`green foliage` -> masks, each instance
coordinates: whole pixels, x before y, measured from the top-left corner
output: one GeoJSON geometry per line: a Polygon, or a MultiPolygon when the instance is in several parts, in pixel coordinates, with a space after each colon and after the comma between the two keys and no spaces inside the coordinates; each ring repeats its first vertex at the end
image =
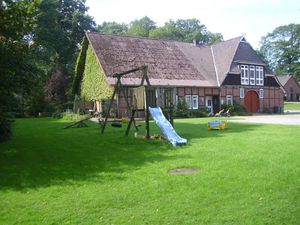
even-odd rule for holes
{"type": "Polygon", "coordinates": [[[107,34],[118,35],[126,34],[128,30],[128,26],[126,24],[122,23],[120,24],[116,22],[103,22],[102,24],[97,26],[95,29],[98,32],[107,34]]]}
{"type": "Polygon", "coordinates": [[[4,42],[12,40],[22,42],[24,37],[29,38],[32,33],[35,24],[37,12],[37,8],[39,4],[40,0],[1,0],[0,3],[0,45],[4,42]]]}
{"type": "Polygon", "coordinates": [[[0,115],[0,142],[2,142],[9,139],[10,138],[12,134],[11,125],[11,121],[0,115]]]}
{"type": "Polygon", "coordinates": [[[138,20],[134,20],[133,23],[132,21],[127,32],[127,35],[132,36],[149,37],[149,32],[154,29],[156,28],[155,22],[154,22],[148,17],[146,16],[138,20]]]}
{"type": "Polygon", "coordinates": [[[225,113],[228,109],[229,111],[231,116],[237,116],[237,115],[241,116],[246,115],[248,114],[246,109],[245,106],[243,106],[238,104],[235,104],[231,105],[222,105],[221,108],[222,110],[223,108],[225,113]]]}
{"type": "Polygon", "coordinates": [[[78,51],[78,46],[82,40],[85,31],[92,30],[95,24],[92,18],[84,13],[88,12],[85,6],[85,0],[43,0],[39,8],[39,14],[37,24],[35,41],[49,52],[51,59],[55,61],[57,67],[61,69],[66,69],[71,73],[75,53],[78,51]]]}
{"type": "Polygon", "coordinates": [[[88,100],[100,100],[110,98],[112,94],[113,89],[110,86],[106,81],[104,72],[95,55],[91,46],[89,45],[86,52],[86,61],[85,68],[81,85],[81,95],[83,99],[88,100]]]}
{"type": "Polygon", "coordinates": [[[269,33],[261,39],[261,46],[259,52],[263,56],[274,71],[279,75],[286,74],[290,74],[295,76],[300,81],[300,24],[290,24],[275,28],[273,32],[269,33]]]}
{"type": "Polygon", "coordinates": [[[189,116],[189,111],[188,106],[185,100],[184,99],[180,99],[177,104],[175,111],[174,116],[180,118],[188,118],[189,116]]]}
{"type": "Polygon", "coordinates": [[[80,90],[80,83],[82,79],[85,67],[85,63],[87,50],[88,46],[88,41],[86,37],[84,37],[82,42],[81,45],[81,49],[77,58],[75,66],[75,72],[73,80],[72,91],[73,94],[79,94],[80,90]]]}
{"type": "Polygon", "coordinates": [[[207,117],[208,115],[208,111],[207,107],[203,106],[198,109],[196,109],[190,110],[190,118],[194,118],[197,117],[195,118],[203,117],[207,117]]]}
{"type": "Polygon", "coordinates": [[[64,112],[66,113],[62,113],[62,118],[66,120],[77,121],[78,121],[89,118],[91,116],[87,114],[83,115],[78,114],[74,113],[70,113],[64,112]]]}
{"type": "Polygon", "coordinates": [[[198,109],[189,109],[187,104],[185,100],[186,99],[180,99],[178,102],[177,106],[174,113],[174,116],[178,118],[188,118],[203,117],[207,117],[208,115],[207,107],[203,106],[198,109]]]}
{"type": "Polygon", "coordinates": [[[199,44],[210,44],[224,40],[220,33],[212,33],[208,31],[205,25],[201,24],[199,20],[195,19],[180,19],[176,21],[171,20],[161,27],[150,30],[149,37],[153,38],[173,40],[188,42],[192,42],[195,40],[199,44]]]}

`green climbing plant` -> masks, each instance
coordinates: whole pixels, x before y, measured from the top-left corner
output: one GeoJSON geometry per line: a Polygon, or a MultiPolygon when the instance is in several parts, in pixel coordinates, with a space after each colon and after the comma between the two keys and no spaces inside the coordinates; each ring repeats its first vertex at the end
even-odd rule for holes
{"type": "Polygon", "coordinates": [[[81,86],[81,96],[83,99],[90,100],[100,100],[109,98],[112,95],[113,89],[106,81],[104,72],[96,57],[92,48],[91,45],[88,45],[86,53],[86,57],[83,75],[81,86]]]}
{"type": "Polygon", "coordinates": [[[86,37],[84,37],[82,42],[81,45],[81,49],[77,58],[75,66],[74,77],[72,87],[72,93],[75,94],[79,94],[80,90],[80,85],[83,75],[85,67],[86,58],[86,54],[88,46],[88,41],[86,37]]]}

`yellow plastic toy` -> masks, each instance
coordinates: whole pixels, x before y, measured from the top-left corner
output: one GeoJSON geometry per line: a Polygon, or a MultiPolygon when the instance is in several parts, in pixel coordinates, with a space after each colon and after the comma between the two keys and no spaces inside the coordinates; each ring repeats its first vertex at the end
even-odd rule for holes
{"type": "Polygon", "coordinates": [[[218,121],[208,122],[208,130],[216,129],[223,130],[226,128],[227,128],[228,124],[227,120],[216,120],[218,121]]]}

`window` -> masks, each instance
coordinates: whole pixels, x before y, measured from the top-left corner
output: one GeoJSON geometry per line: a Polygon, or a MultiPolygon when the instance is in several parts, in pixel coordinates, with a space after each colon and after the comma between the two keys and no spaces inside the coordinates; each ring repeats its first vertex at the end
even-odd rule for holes
{"type": "Polygon", "coordinates": [[[244,85],[258,85],[263,86],[264,84],[264,73],[263,66],[259,66],[249,65],[251,66],[245,65],[240,65],[241,75],[241,84],[244,85]]]}
{"type": "Polygon", "coordinates": [[[244,98],[245,94],[244,95],[245,91],[244,93],[244,88],[240,88],[240,98],[244,98]]]}
{"type": "Polygon", "coordinates": [[[226,104],[229,105],[233,105],[233,96],[231,95],[227,95],[226,98],[226,104]]]}
{"type": "Polygon", "coordinates": [[[249,85],[249,76],[248,65],[241,65],[241,84],[244,85],[249,85]]]}
{"type": "Polygon", "coordinates": [[[186,95],[185,97],[185,101],[189,110],[190,109],[192,108],[191,102],[192,103],[191,99],[191,95],[186,95]]]}
{"type": "Polygon", "coordinates": [[[259,89],[259,98],[264,98],[264,89],[259,89]]]}
{"type": "Polygon", "coordinates": [[[198,95],[192,95],[192,109],[198,109],[198,95]]]}
{"type": "Polygon", "coordinates": [[[255,66],[250,66],[250,85],[255,85],[255,66]]]}
{"type": "Polygon", "coordinates": [[[264,81],[263,83],[264,79],[263,72],[263,67],[261,66],[256,66],[256,85],[264,85],[264,81]]]}

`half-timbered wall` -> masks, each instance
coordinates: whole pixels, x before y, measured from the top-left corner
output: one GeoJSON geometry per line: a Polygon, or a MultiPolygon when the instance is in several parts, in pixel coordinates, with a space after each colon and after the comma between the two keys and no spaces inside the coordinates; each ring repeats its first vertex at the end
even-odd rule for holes
{"type": "Polygon", "coordinates": [[[220,96],[221,100],[221,104],[226,104],[226,96],[228,95],[232,95],[233,97],[233,102],[236,104],[240,105],[245,106],[245,97],[248,91],[255,91],[259,97],[259,108],[258,112],[263,112],[266,110],[270,112],[274,112],[275,107],[282,106],[283,104],[283,95],[282,90],[278,87],[257,87],[235,86],[224,86],[222,87],[221,88],[221,94],[220,96]],[[245,95],[241,96],[240,89],[244,87],[244,94],[245,95]],[[263,89],[263,96],[260,95],[260,89],[263,89]]]}

